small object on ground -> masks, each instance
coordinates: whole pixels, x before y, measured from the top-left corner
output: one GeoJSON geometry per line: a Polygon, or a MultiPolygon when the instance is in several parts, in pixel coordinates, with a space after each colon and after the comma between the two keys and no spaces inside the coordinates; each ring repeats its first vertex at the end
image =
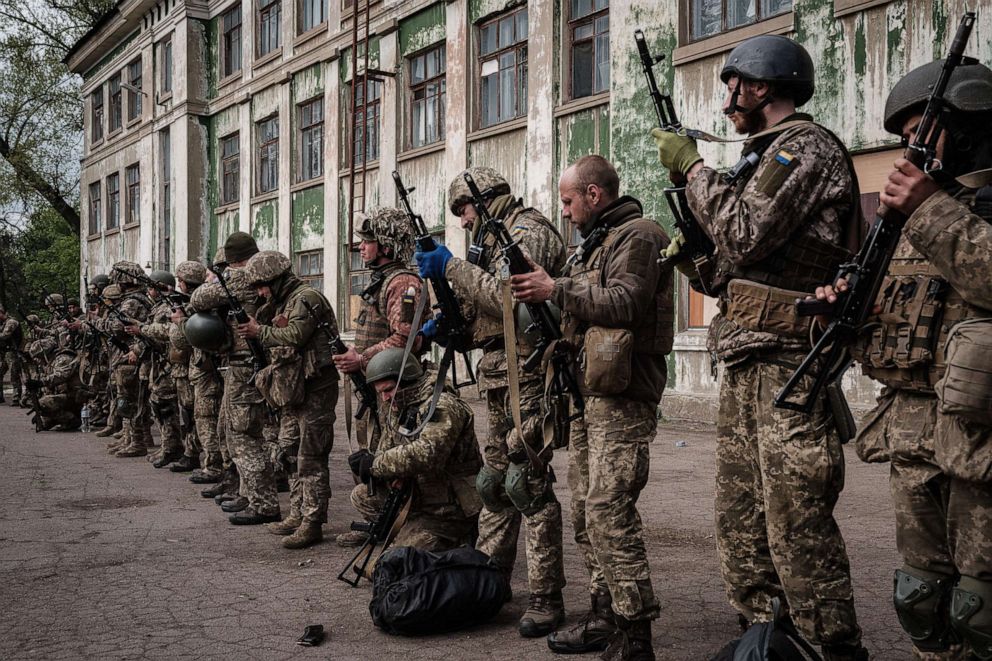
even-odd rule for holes
{"type": "Polygon", "coordinates": [[[297,640],[297,644],[301,646],[313,647],[317,646],[323,642],[325,636],[324,631],[324,627],[321,625],[309,625],[305,627],[304,634],[297,640]]]}
{"type": "Polygon", "coordinates": [[[688,442],[683,440],[679,440],[681,441],[676,441],[675,444],[674,444],[676,448],[683,448],[688,447],[688,442]]]}

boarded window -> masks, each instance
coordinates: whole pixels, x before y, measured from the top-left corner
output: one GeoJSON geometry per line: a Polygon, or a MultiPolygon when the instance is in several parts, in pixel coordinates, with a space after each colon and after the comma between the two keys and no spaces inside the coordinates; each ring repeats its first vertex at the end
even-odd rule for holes
{"type": "Polygon", "coordinates": [[[410,58],[411,125],[410,146],[418,147],[442,141],[444,136],[446,86],[445,73],[446,64],[445,57],[445,47],[442,45],[410,58]]]}
{"type": "Polygon", "coordinates": [[[260,0],[258,15],[258,57],[266,55],[281,46],[281,0],[260,0]]]}
{"type": "Polygon", "coordinates": [[[126,223],[131,224],[140,222],[140,169],[138,163],[127,167],[125,171],[126,187],[126,200],[127,204],[126,223]]]}
{"type": "Polygon", "coordinates": [[[133,120],[141,116],[142,108],[142,67],[141,58],[139,58],[129,64],[127,68],[129,86],[128,93],[128,121],[133,120]]]}
{"type": "Polygon", "coordinates": [[[483,128],[526,115],[527,109],[527,44],[528,28],[526,6],[482,24],[479,29],[479,58],[481,79],[479,109],[479,125],[483,128]]]}
{"type": "Polygon", "coordinates": [[[240,179],[240,150],[239,133],[221,139],[222,174],[221,181],[221,201],[223,205],[239,201],[240,179]]]}
{"type": "Polygon", "coordinates": [[[120,190],[119,173],[113,173],[107,177],[107,230],[117,229],[120,225],[120,190]]]}
{"type": "Polygon", "coordinates": [[[299,165],[297,181],[305,181],[320,177],[323,171],[323,145],[324,125],[323,98],[317,98],[299,106],[299,165]]]}
{"type": "Polygon", "coordinates": [[[277,116],[261,121],[257,125],[258,163],[259,168],[258,193],[264,193],[274,190],[278,187],[279,167],[279,121],[277,116]]]}
{"type": "Polygon", "coordinates": [[[790,11],[792,7],[792,0],[681,0],[689,6],[689,32],[691,40],[698,40],[724,32],[790,11]]]}
{"type": "Polygon", "coordinates": [[[576,99],[607,91],[609,87],[610,78],[609,23],[609,0],[571,0],[569,28],[571,39],[571,98],[576,99]]]}
{"type": "Polygon", "coordinates": [[[98,181],[89,184],[89,208],[88,229],[90,236],[99,233],[101,229],[101,183],[98,181]]]}
{"type": "Polygon", "coordinates": [[[223,26],[221,70],[223,79],[241,70],[242,49],[241,41],[241,25],[242,21],[241,6],[236,6],[224,14],[222,20],[223,26]]]}

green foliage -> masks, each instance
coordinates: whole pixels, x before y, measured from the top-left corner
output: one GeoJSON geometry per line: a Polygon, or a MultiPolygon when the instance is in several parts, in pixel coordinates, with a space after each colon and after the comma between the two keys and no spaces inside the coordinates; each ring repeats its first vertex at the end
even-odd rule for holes
{"type": "Polygon", "coordinates": [[[49,207],[42,207],[29,217],[24,230],[19,232],[9,229],[0,230],[0,303],[12,310],[22,309],[26,312],[40,312],[43,292],[56,293],[67,292],[71,298],[78,294],[78,283],[80,244],[79,238],[66,225],[63,219],[49,207]]]}

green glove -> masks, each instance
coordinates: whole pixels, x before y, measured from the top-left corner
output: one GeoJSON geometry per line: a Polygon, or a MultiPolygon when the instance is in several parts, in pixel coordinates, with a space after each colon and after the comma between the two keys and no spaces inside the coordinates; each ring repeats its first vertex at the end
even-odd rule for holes
{"type": "MultiPolygon", "coordinates": [[[[685,238],[681,231],[675,234],[668,246],[661,251],[661,257],[667,260],[678,257],[682,252],[685,242],[685,238]]],[[[699,277],[694,264],[690,259],[686,258],[675,262],[675,268],[692,281],[696,281],[699,277]]]]}
{"type": "Polygon", "coordinates": [[[659,161],[672,172],[685,175],[693,165],[703,159],[697,151],[695,141],[690,138],[657,128],[651,130],[651,135],[659,148],[659,161]]]}

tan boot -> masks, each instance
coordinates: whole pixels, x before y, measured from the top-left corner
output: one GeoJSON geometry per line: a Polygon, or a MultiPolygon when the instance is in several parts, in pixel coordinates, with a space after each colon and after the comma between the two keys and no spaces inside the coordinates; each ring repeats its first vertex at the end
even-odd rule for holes
{"type": "Polygon", "coordinates": [[[115,433],[114,426],[109,425],[94,433],[98,437],[105,438],[110,436],[115,433]]]}
{"type": "Polygon", "coordinates": [[[272,534],[283,536],[287,536],[295,533],[302,523],[302,518],[299,514],[289,513],[291,514],[281,521],[265,525],[267,529],[272,534]]]}
{"type": "Polygon", "coordinates": [[[303,521],[293,534],[287,536],[282,539],[282,545],[288,549],[303,549],[318,543],[322,540],[322,524],[310,521],[303,521]]]}
{"type": "Polygon", "coordinates": [[[518,630],[522,637],[536,637],[545,636],[556,630],[564,620],[565,615],[562,592],[558,591],[550,594],[531,594],[529,600],[529,606],[519,621],[518,630]]]}
{"type": "Polygon", "coordinates": [[[352,548],[362,546],[368,538],[368,534],[364,532],[352,530],[338,535],[335,539],[335,543],[340,547],[347,548],[352,548]]]}
{"type": "Polygon", "coordinates": [[[122,458],[139,457],[147,455],[148,452],[146,447],[131,445],[115,453],[116,458],[122,458]]]}

